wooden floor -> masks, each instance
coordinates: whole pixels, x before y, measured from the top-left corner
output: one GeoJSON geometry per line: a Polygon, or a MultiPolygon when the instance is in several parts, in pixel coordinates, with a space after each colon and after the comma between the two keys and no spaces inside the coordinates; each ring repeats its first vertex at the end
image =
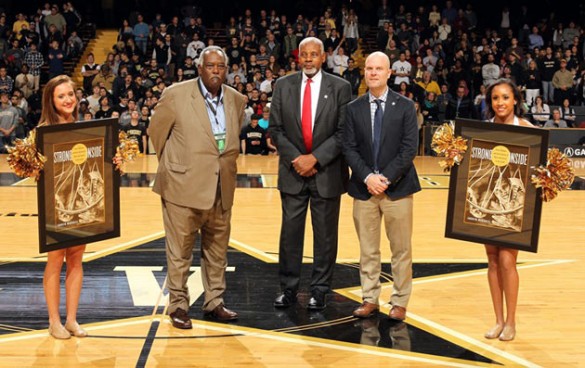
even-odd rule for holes
{"type": "MultiPolygon", "coordinates": [[[[37,225],[36,212],[36,186],[29,181],[0,187],[0,310],[4,321],[12,318],[10,323],[0,324],[0,367],[57,366],[122,367],[146,366],[151,367],[313,367],[398,366],[402,367],[441,366],[513,366],[576,367],[585,365],[585,244],[582,227],[585,210],[585,191],[568,191],[552,202],[544,204],[538,254],[521,252],[519,258],[520,290],[516,340],[507,343],[483,339],[483,334],[494,322],[486,277],[484,249],[480,245],[444,238],[448,180],[433,157],[417,158],[416,165],[425,190],[415,195],[415,216],[413,240],[414,263],[431,269],[451,264],[480,264],[477,268],[459,272],[431,272],[431,276],[417,277],[406,320],[413,343],[405,348],[398,343],[391,349],[369,344],[365,334],[353,344],[324,334],[313,336],[290,332],[301,330],[255,328],[247,325],[213,323],[192,312],[194,330],[185,331],[173,329],[164,314],[164,296],[149,314],[85,324],[91,338],[57,341],[49,337],[46,329],[20,329],[19,313],[3,308],[5,296],[19,291],[10,289],[9,278],[1,278],[2,267],[42,263],[46,259],[38,253],[37,225]],[[412,334],[415,329],[451,343],[490,361],[475,360],[467,356],[455,357],[447,353],[421,353],[423,340],[412,334]]],[[[247,157],[238,159],[238,172],[255,178],[264,188],[237,188],[232,221],[231,248],[264,263],[273,264],[278,261],[278,241],[281,215],[279,193],[276,187],[277,157],[247,157]]],[[[156,172],[156,158],[148,156],[129,164],[127,186],[121,189],[122,237],[88,245],[85,263],[135,248],[164,236],[159,199],[144,182],[144,175],[156,172]]],[[[359,248],[351,214],[351,198],[342,196],[338,264],[354,264],[358,262],[359,248]]],[[[339,296],[359,302],[361,297],[359,283],[334,290],[339,296]]],[[[309,325],[356,323],[349,313],[338,321],[308,321],[309,325]]],[[[25,301],[41,308],[45,305],[42,295],[27,295],[25,301]]],[[[311,261],[311,232],[307,231],[305,252],[307,263],[311,261]]],[[[385,283],[381,300],[389,300],[392,283],[385,283]]],[[[389,247],[383,241],[382,252],[385,263],[390,259],[389,247]]],[[[4,157],[0,156],[0,174],[9,172],[4,157]]],[[[84,293],[92,293],[88,288],[100,287],[86,279],[84,293]]],[[[277,274],[265,274],[266,279],[277,285],[277,274]]],[[[284,318],[275,312],[265,318],[284,318]]],[[[228,282],[228,294],[243,292],[231,289],[228,282]]],[[[388,305],[382,305],[382,312],[388,314],[388,305]]],[[[362,325],[362,333],[372,327],[362,325]]]]}

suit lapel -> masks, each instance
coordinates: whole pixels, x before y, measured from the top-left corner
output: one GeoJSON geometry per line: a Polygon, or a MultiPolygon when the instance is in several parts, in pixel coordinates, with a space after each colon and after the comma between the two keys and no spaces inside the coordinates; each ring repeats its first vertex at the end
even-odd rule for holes
{"type": "Polygon", "coordinates": [[[372,125],[371,112],[369,100],[369,94],[365,94],[359,102],[360,104],[356,111],[361,112],[359,116],[359,120],[365,135],[368,139],[365,140],[367,145],[367,152],[373,154],[372,149],[373,151],[373,146],[372,137],[373,139],[372,125]]]}
{"type": "Polygon", "coordinates": [[[223,96],[223,105],[226,122],[226,143],[229,144],[230,138],[233,134],[239,135],[239,131],[233,131],[239,127],[239,122],[237,122],[237,118],[235,106],[235,102],[231,93],[227,93],[227,87],[224,87],[222,92],[223,96]]]}
{"type": "Polygon", "coordinates": [[[319,118],[321,114],[324,110],[328,103],[329,98],[333,98],[332,93],[332,87],[331,82],[328,76],[322,70],[322,79],[321,84],[314,121],[316,126],[319,118]]]}
{"type": "MultiPolygon", "coordinates": [[[[291,82],[289,86],[289,91],[288,95],[292,103],[292,107],[293,115],[300,130],[302,131],[301,112],[300,92],[302,83],[302,72],[298,72],[291,82]]],[[[288,101],[282,101],[286,104],[288,101]]],[[[282,96],[287,96],[287,93],[282,96]]]]}
{"type": "Polygon", "coordinates": [[[207,112],[207,108],[204,97],[201,93],[198,85],[199,81],[198,77],[193,85],[191,103],[191,107],[193,114],[194,120],[202,122],[204,131],[205,131],[209,139],[215,142],[215,138],[212,131],[208,113],[207,112]]]}
{"type": "Polygon", "coordinates": [[[384,114],[381,128],[380,147],[384,146],[383,145],[386,137],[386,133],[390,128],[389,126],[390,122],[390,117],[392,113],[393,115],[396,108],[396,104],[398,100],[398,95],[394,93],[389,89],[385,106],[384,114]]]}

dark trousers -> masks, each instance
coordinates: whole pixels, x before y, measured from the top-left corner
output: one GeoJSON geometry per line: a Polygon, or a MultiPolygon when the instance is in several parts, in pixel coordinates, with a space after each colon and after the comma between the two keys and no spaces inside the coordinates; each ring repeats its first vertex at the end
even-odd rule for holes
{"type": "Polygon", "coordinates": [[[279,274],[280,284],[283,291],[288,290],[296,294],[299,287],[303,252],[305,228],[307,210],[310,206],[313,232],[313,265],[310,288],[311,292],[318,291],[325,293],[329,291],[338,249],[338,226],[340,206],[340,196],[329,198],[323,198],[318,194],[315,178],[307,178],[300,193],[294,195],[281,192],[282,210],[282,219],[279,254],[279,274]]]}
{"type": "MultiPolygon", "coordinates": [[[[569,101],[572,106],[573,102],[571,99],[572,95],[572,89],[563,90],[559,89],[555,89],[554,92],[554,101],[555,105],[562,106],[562,103],[565,98],[570,100],[569,101]]],[[[552,110],[551,113],[552,115],[552,110]]]]}

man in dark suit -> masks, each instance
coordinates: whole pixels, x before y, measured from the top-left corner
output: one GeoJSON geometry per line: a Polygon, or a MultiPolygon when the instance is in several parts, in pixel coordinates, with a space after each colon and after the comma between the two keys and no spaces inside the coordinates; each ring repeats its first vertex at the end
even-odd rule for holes
{"type": "Polygon", "coordinates": [[[300,42],[299,61],[302,71],[282,78],[276,82],[270,112],[270,133],[279,151],[279,170],[278,187],[281,193],[282,215],[279,256],[279,274],[282,293],[275,299],[274,306],[284,308],[295,303],[300,281],[306,214],[310,204],[313,232],[314,261],[310,288],[312,296],[307,307],[311,310],[320,310],[326,307],[326,295],[330,289],[330,285],[337,254],[338,238],[338,224],[341,194],[345,192],[348,178],[348,171],[341,152],[342,129],[345,118],[345,108],[351,97],[351,89],[348,82],[338,77],[322,72],[321,67],[326,57],[322,43],[318,38],[309,37],[300,42]]]}
{"type": "Polygon", "coordinates": [[[167,276],[170,299],[169,311],[173,326],[182,329],[192,329],[192,324],[187,312],[190,304],[187,282],[193,256],[193,248],[197,232],[201,231],[201,267],[204,296],[203,310],[205,314],[219,320],[235,320],[239,315],[225,307],[223,296],[226,289],[225,271],[227,264],[227,251],[230,232],[231,211],[236,184],[236,162],[240,148],[239,133],[245,105],[244,97],[232,88],[223,84],[227,77],[228,58],[223,49],[216,46],[209,46],[202,51],[198,67],[200,78],[177,83],[165,89],[154,111],[149,128],[159,163],[153,190],[162,197],[163,218],[166,236],[167,276]]]}
{"type": "Polygon", "coordinates": [[[390,315],[391,319],[404,320],[412,286],[412,263],[411,240],[413,221],[413,194],[421,189],[413,161],[416,155],[418,144],[418,131],[416,114],[413,101],[390,90],[386,85],[391,73],[389,58],[383,52],[374,52],[365,61],[365,80],[370,92],[348,104],[343,144],[343,152],[352,171],[348,192],[354,199],[353,212],[354,221],[360,244],[360,277],[362,286],[363,304],[352,313],[355,317],[365,318],[374,315],[379,309],[381,260],[380,255],[380,225],[383,218],[392,254],[391,266],[394,279],[390,315]]]}

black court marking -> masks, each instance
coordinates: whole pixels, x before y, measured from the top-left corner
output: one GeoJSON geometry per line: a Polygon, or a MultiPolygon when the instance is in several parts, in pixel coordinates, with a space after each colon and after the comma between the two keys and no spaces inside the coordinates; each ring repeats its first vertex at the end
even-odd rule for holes
{"type": "Polygon", "coordinates": [[[143,346],[136,365],[136,368],[141,368],[145,367],[147,361],[151,351],[152,347],[159,325],[159,321],[152,321],[151,326],[148,333],[143,346]]]}
{"type": "Polygon", "coordinates": [[[34,213],[33,214],[23,213],[9,212],[11,213],[0,213],[0,217],[38,217],[38,214],[34,213]]]}
{"type": "MultiPolygon", "coordinates": [[[[307,311],[306,305],[310,297],[309,287],[312,264],[302,264],[301,288],[298,295],[298,303],[285,310],[274,309],[272,303],[279,290],[278,263],[266,263],[230,247],[228,254],[229,263],[236,271],[226,273],[228,289],[224,298],[227,307],[238,312],[239,320],[228,325],[325,339],[333,343],[346,342],[358,345],[365,341],[376,341],[379,348],[394,349],[406,349],[413,352],[443,357],[468,360],[472,362],[497,363],[483,356],[481,351],[472,351],[416,326],[392,322],[383,314],[369,322],[358,320],[340,321],[350,316],[359,303],[344,296],[333,292],[327,295],[327,308],[319,312],[307,311]]],[[[78,319],[81,324],[123,320],[127,318],[152,316],[152,306],[134,306],[126,273],[113,270],[120,266],[162,267],[162,271],[151,271],[160,288],[166,275],[166,259],[163,238],[125,251],[121,251],[84,264],[84,284],[79,306],[78,319]]],[[[14,262],[0,266],[0,324],[37,330],[46,329],[48,325],[42,285],[44,262],[14,262]]],[[[414,279],[487,268],[486,263],[414,263],[413,268],[414,279]]],[[[359,271],[356,264],[347,263],[335,265],[332,289],[343,289],[360,286],[359,271]]],[[[156,326],[152,326],[143,346],[139,364],[144,365],[156,336],[156,326]]],[[[189,310],[190,317],[195,320],[206,320],[202,311],[203,295],[193,303],[189,310]]],[[[200,245],[195,244],[193,266],[200,266],[200,245]]],[[[382,264],[383,282],[392,274],[390,264],[382,264]]],[[[63,286],[62,292],[61,315],[65,315],[63,286]]],[[[0,330],[0,335],[11,334],[15,332],[0,330]]],[[[100,337],[113,339],[117,337],[100,337]]]]}
{"type": "MultiPolygon", "coordinates": [[[[209,339],[216,338],[237,337],[246,336],[246,334],[240,333],[234,334],[224,334],[216,335],[194,336],[156,336],[151,339],[156,340],[177,340],[186,339],[184,340],[193,339],[209,339]]],[[[117,336],[97,335],[93,335],[93,334],[86,337],[86,339],[94,338],[101,339],[112,339],[135,340],[141,340],[146,338],[143,336],[117,336]]]]}

